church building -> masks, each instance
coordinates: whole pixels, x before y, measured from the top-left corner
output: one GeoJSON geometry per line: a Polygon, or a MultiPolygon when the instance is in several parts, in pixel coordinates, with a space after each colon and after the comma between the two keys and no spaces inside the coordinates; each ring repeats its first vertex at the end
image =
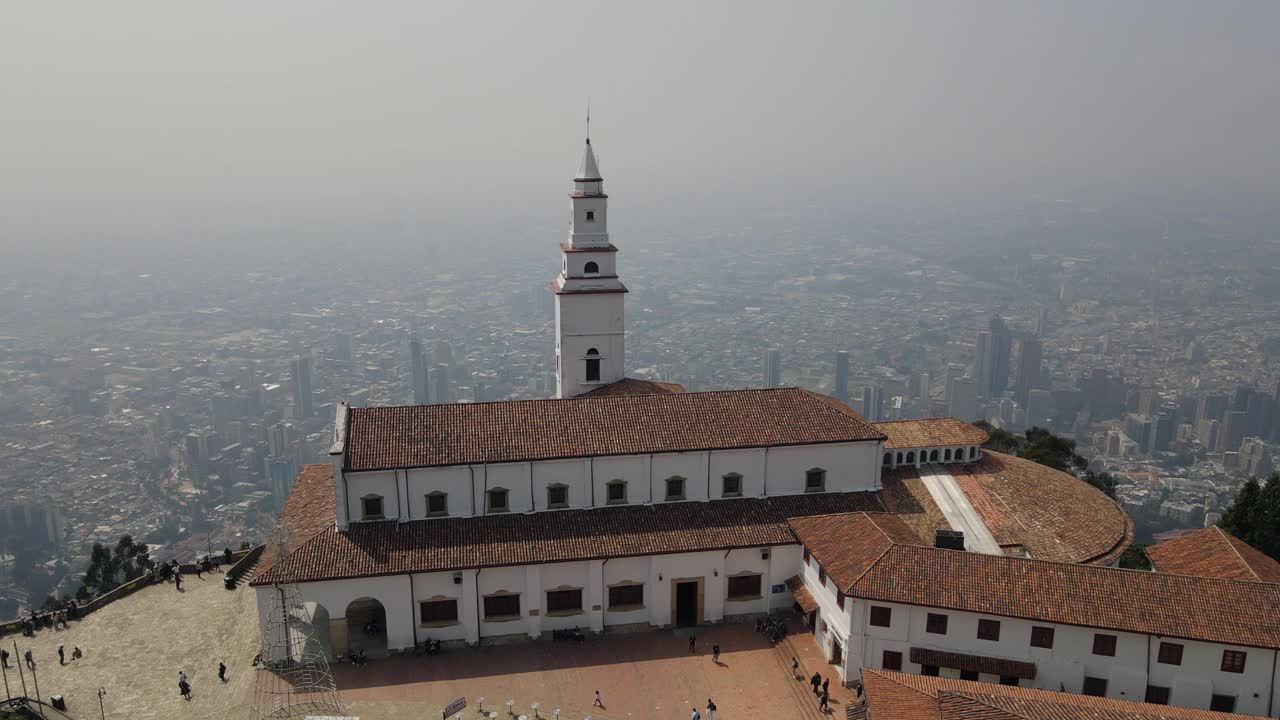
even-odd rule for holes
{"type": "MultiPolygon", "coordinates": [[[[983,450],[984,431],[952,417],[871,424],[838,399],[795,387],[686,393],[680,385],[626,378],[624,300],[616,247],[610,239],[602,173],[588,139],[570,193],[571,219],[555,291],[556,398],[460,404],[338,408],[329,463],[302,468],[281,517],[288,538],[281,552],[268,551],[253,582],[264,620],[281,582],[299,586],[316,633],[333,655],[357,647],[371,653],[408,651],[428,639],[469,644],[539,639],[559,629],[603,633],[741,621],[797,608],[846,683],[894,658],[905,669],[961,673],[954,651],[962,645],[965,661],[1034,684],[1036,656],[993,645],[985,651],[922,632],[912,624],[916,606],[952,602],[965,617],[995,610],[947,591],[966,572],[997,579],[1011,572],[1002,563],[1037,562],[1037,582],[1051,583],[1057,568],[1108,573],[1133,538],[1133,524],[1116,503],[1075,477],[1019,458],[983,450]],[[917,596],[888,582],[900,562],[908,564],[917,596]],[[930,567],[946,570],[934,583],[939,599],[927,598],[930,567]]],[[[1080,669],[1061,657],[1050,675],[1055,683],[1080,669]]],[[[1137,624],[1126,631],[1137,637],[1171,629],[1137,624]]],[[[1201,633],[1203,642],[1239,642],[1240,638],[1201,633]]],[[[1203,592],[1201,585],[1185,585],[1179,593],[1203,592]]]]}

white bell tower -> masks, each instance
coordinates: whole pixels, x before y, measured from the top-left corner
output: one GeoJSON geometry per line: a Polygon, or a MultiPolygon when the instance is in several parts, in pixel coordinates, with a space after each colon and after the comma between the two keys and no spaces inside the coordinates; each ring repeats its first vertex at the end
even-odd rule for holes
{"type": "Polygon", "coordinates": [[[624,375],[624,324],[623,301],[627,289],[619,280],[616,268],[617,248],[610,243],[607,230],[607,196],[603,190],[603,180],[588,136],[571,195],[570,231],[568,241],[562,244],[562,269],[552,285],[556,300],[556,350],[557,397],[570,398],[622,379],[624,375]]]}

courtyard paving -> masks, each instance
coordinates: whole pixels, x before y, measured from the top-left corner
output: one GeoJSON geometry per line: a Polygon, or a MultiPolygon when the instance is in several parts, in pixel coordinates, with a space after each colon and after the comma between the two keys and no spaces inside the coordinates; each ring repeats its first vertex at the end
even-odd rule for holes
{"type": "MultiPolygon", "coordinates": [[[[541,641],[449,650],[431,657],[395,657],[371,661],[365,669],[338,664],[333,671],[350,714],[368,720],[435,719],[450,700],[465,696],[469,702],[462,718],[479,720],[477,698],[487,698],[483,708],[507,719],[506,700],[513,699],[516,716],[534,717],[531,703],[540,702],[539,716],[550,717],[560,708],[562,719],[689,718],[694,705],[704,712],[708,697],[716,700],[719,718],[821,718],[806,680],[791,679],[790,657],[798,657],[804,678],[816,671],[834,679],[837,671],[822,660],[814,639],[799,627],[775,649],[749,625],[727,625],[696,630],[697,653],[689,654],[687,631],[646,631],[610,634],[578,644],[541,641]],[[592,707],[594,690],[601,690],[604,708],[592,707]],[[721,645],[720,663],[711,660],[712,643],[721,645]]],[[[68,630],[41,630],[34,639],[20,636],[0,638],[12,654],[14,639],[20,648],[6,675],[13,693],[21,692],[18,671],[22,652],[31,647],[37,661],[41,696],[62,693],[75,720],[98,718],[97,688],[106,687],[106,719],[251,718],[255,672],[249,665],[257,650],[257,616],[253,592],[243,587],[231,593],[215,576],[201,580],[188,576],[181,594],[170,585],[152,586],[71,624],[68,630]],[[180,668],[191,678],[194,695],[189,703],[178,695],[176,679],[180,668]],[[61,643],[69,656],[74,645],[86,651],[84,659],[59,666],[56,650],[61,643]],[[227,663],[230,681],[222,684],[215,676],[219,660],[227,663]]],[[[842,716],[853,692],[832,682],[830,717],[842,716]]],[[[32,676],[26,673],[29,692],[34,695],[32,676]]]]}

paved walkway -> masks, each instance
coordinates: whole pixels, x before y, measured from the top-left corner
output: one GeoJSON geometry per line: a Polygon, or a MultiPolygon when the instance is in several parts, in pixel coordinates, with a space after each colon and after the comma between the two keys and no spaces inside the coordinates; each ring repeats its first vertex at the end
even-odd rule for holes
{"type": "MultiPolygon", "coordinates": [[[[667,631],[647,631],[588,639],[584,644],[539,642],[447,651],[435,657],[396,657],[372,662],[365,670],[342,665],[336,669],[338,684],[351,714],[366,720],[436,717],[449,701],[465,695],[470,705],[463,718],[478,718],[476,698],[485,697],[485,711],[498,711],[500,719],[508,718],[505,702],[513,699],[515,714],[533,718],[532,702],[540,703],[539,715],[550,718],[558,707],[564,720],[640,718],[688,718],[695,706],[704,712],[709,697],[718,705],[717,718],[821,718],[806,679],[814,670],[834,679],[837,671],[822,661],[813,637],[804,632],[789,639],[791,645],[774,648],[748,624],[698,629],[696,654],[689,654],[687,636],[667,631]],[[789,666],[792,654],[801,660],[803,680],[793,680],[789,666]],[[592,707],[593,691],[601,690],[604,708],[592,707]],[[712,662],[711,644],[721,645],[720,663],[712,662]]],[[[852,693],[832,680],[830,717],[841,714],[852,693]]]]}
{"type": "MultiPolygon", "coordinates": [[[[157,720],[181,716],[195,720],[247,716],[247,704],[252,696],[254,673],[249,664],[257,651],[257,611],[253,592],[246,587],[227,592],[221,581],[221,574],[184,577],[184,592],[177,592],[172,584],[151,586],[74,622],[65,630],[40,630],[33,639],[19,635],[0,638],[12,655],[14,640],[18,643],[17,663],[11,657],[7,677],[12,693],[22,693],[18,669],[23,653],[30,646],[35,656],[40,693],[45,700],[57,692],[66,698],[69,714],[79,720],[99,718],[97,689],[105,686],[106,719],[157,720]],[[178,695],[177,680],[178,669],[185,670],[194,689],[190,704],[178,695]],[[227,663],[230,682],[223,684],[216,678],[218,661],[227,663]],[[70,661],[72,648],[77,645],[86,653],[80,661],[70,661]],[[62,644],[68,664],[60,667],[56,650],[62,644]]],[[[25,673],[30,696],[36,693],[30,672],[25,673]]]]}

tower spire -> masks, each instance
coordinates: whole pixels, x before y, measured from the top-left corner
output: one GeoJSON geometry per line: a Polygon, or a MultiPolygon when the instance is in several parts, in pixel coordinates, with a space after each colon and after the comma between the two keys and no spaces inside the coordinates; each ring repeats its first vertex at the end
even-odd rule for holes
{"type": "Polygon", "coordinates": [[[590,97],[588,97],[586,117],[586,144],[590,146],[590,97]]]}

